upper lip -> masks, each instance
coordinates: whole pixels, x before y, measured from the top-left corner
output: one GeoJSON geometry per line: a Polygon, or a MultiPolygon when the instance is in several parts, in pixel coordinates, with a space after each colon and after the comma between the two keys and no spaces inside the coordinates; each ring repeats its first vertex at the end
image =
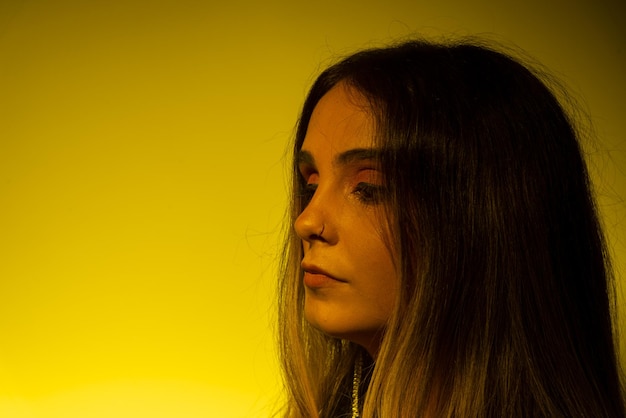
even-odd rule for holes
{"type": "Polygon", "coordinates": [[[313,264],[310,264],[303,261],[301,264],[302,269],[306,272],[312,274],[317,274],[324,275],[332,279],[339,281],[345,281],[336,277],[319,267],[313,264]]]}

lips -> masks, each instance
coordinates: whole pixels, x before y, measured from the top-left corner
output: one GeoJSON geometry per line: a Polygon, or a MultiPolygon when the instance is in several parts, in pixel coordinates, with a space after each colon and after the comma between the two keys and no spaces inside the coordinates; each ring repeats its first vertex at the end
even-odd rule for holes
{"type": "Polygon", "coordinates": [[[305,286],[314,289],[325,287],[333,284],[340,283],[345,283],[345,281],[337,278],[332,275],[326,271],[314,265],[308,264],[303,262],[301,266],[304,271],[304,279],[303,279],[305,286]]]}
{"type": "Polygon", "coordinates": [[[324,270],[318,267],[313,265],[307,264],[303,262],[301,265],[302,269],[307,273],[312,274],[316,274],[323,275],[333,278],[331,277],[333,276],[324,270]]]}

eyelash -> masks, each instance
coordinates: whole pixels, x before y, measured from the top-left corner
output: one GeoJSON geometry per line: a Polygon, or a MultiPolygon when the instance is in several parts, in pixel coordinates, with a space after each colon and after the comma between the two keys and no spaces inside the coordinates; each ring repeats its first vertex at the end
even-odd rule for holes
{"type": "Polygon", "coordinates": [[[355,186],[353,193],[357,195],[358,199],[363,203],[368,204],[374,204],[378,203],[383,199],[384,195],[384,187],[382,186],[364,182],[360,182],[355,186]]]}
{"type": "MultiPolygon", "coordinates": [[[[376,185],[364,182],[359,182],[354,188],[352,192],[362,204],[375,204],[380,202],[384,198],[385,190],[383,186],[376,185]]],[[[304,208],[309,204],[315,193],[318,185],[313,183],[309,184],[302,184],[298,193],[298,196],[301,200],[301,207],[304,208]]]]}
{"type": "Polygon", "coordinates": [[[309,203],[313,197],[317,188],[317,184],[310,183],[312,184],[301,184],[298,193],[298,197],[300,198],[301,208],[304,209],[309,203]]]}

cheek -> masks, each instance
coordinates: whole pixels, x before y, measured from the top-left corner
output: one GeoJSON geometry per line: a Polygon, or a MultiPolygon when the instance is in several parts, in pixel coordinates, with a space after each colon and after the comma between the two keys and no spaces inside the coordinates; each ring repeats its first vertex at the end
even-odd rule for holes
{"type": "Polygon", "coordinates": [[[354,228],[353,250],[358,259],[364,273],[370,272],[378,277],[384,277],[391,281],[396,277],[396,272],[394,266],[392,250],[384,239],[384,234],[377,219],[370,218],[366,224],[359,225],[354,228]]]}
{"type": "Polygon", "coordinates": [[[391,311],[395,303],[395,298],[397,293],[398,277],[389,249],[382,242],[378,246],[368,246],[362,249],[360,258],[361,260],[362,290],[379,310],[386,311],[391,311]]]}

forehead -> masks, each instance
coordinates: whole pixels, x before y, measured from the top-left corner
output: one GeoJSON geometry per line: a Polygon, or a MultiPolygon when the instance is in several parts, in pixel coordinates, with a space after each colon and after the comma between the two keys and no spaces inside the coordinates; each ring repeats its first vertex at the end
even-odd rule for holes
{"type": "Polygon", "coordinates": [[[373,144],[373,120],[366,99],[358,92],[344,83],[339,83],[326,93],[318,103],[315,108],[310,119],[302,149],[312,152],[319,151],[323,149],[332,150],[339,152],[355,148],[371,148],[373,144]]]}

